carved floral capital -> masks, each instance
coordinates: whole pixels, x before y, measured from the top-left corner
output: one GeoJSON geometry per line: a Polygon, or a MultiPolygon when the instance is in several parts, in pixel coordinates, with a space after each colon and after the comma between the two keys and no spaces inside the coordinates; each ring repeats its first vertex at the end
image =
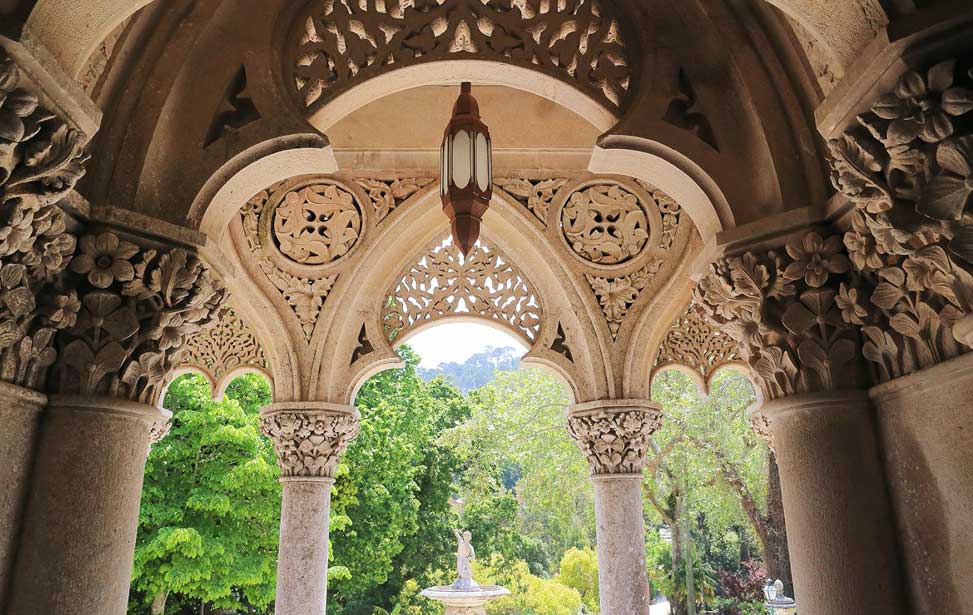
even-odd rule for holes
{"type": "Polygon", "coordinates": [[[847,291],[843,313],[846,321],[862,327],[864,356],[871,362],[877,381],[885,381],[906,375],[969,351],[973,343],[973,127],[973,57],[943,61],[922,72],[906,71],[894,90],[879,97],[869,111],[857,117],[858,124],[829,143],[833,184],[855,207],[851,227],[844,237],[844,244],[863,281],[858,292],[847,291]]]}
{"type": "Polygon", "coordinates": [[[824,237],[813,231],[789,242],[784,250],[749,252],[717,261],[695,289],[695,299],[719,328],[737,342],[739,354],[749,364],[767,400],[800,393],[853,388],[861,384],[856,360],[860,347],[857,329],[843,320],[843,313],[854,309],[848,284],[851,265],[838,235],[824,237]]]}
{"type": "Polygon", "coordinates": [[[358,435],[360,427],[357,413],[339,412],[319,410],[274,410],[261,417],[261,431],[272,439],[283,478],[305,477],[333,478],[341,455],[353,439],[358,435]]]}
{"type": "Polygon", "coordinates": [[[56,377],[51,387],[61,393],[108,395],[145,403],[154,400],[167,375],[178,362],[187,336],[200,332],[212,324],[217,310],[225,300],[225,291],[197,256],[181,248],[161,249],[137,244],[134,237],[123,237],[111,231],[81,236],[78,254],[71,260],[70,269],[73,274],[69,281],[77,290],[73,323],[59,332],[57,342],[61,357],[55,367],[56,377]]]}
{"type": "Polygon", "coordinates": [[[56,204],[69,192],[84,173],[83,135],[52,111],[45,108],[13,60],[0,49],[0,379],[22,386],[42,388],[48,369],[57,357],[52,343],[56,332],[74,324],[80,304],[75,293],[55,286],[55,282],[70,261],[76,246],[76,238],[68,229],[70,220],[56,204]]]}
{"type": "Polygon", "coordinates": [[[643,404],[632,407],[610,407],[592,410],[577,409],[569,415],[567,429],[587,459],[593,475],[637,474],[642,471],[651,435],[661,427],[662,415],[661,409],[653,404],[643,404]]]}

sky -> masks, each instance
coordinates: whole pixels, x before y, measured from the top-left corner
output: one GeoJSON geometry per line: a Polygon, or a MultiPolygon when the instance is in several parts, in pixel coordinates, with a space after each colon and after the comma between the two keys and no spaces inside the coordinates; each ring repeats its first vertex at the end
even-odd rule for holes
{"type": "Polygon", "coordinates": [[[512,347],[527,352],[520,341],[510,335],[488,326],[474,323],[452,322],[433,327],[425,330],[408,339],[407,344],[420,355],[422,367],[434,368],[441,363],[455,362],[461,363],[477,352],[485,350],[488,346],[499,347],[512,347]]]}

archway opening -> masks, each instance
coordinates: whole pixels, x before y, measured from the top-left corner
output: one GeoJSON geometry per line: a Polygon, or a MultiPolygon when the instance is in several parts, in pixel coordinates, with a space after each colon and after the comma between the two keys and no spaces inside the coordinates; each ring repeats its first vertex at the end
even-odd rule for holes
{"type": "Polygon", "coordinates": [[[593,499],[587,484],[587,464],[565,429],[565,411],[570,399],[569,390],[549,371],[521,366],[519,360],[527,349],[519,337],[487,325],[451,317],[415,333],[396,345],[405,366],[375,374],[360,389],[354,403],[361,413],[361,432],[342,458],[333,494],[331,539],[333,559],[329,574],[329,608],[338,613],[404,612],[424,606],[418,592],[428,586],[451,582],[455,576],[455,543],[452,530],[458,527],[472,531],[478,559],[474,570],[477,581],[525,588],[509,599],[512,612],[554,613],[570,604],[579,613],[582,605],[597,606],[593,499]]]}
{"type": "Polygon", "coordinates": [[[724,608],[742,611],[763,602],[762,588],[768,578],[784,580],[787,594],[793,596],[779,479],[773,454],[768,445],[750,426],[749,411],[758,398],[748,376],[733,365],[718,368],[704,381],[696,370],[669,365],[655,374],[652,385],[652,399],[662,405],[665,416],[662,428],[653,436],[643,491],[649,520],[647,531],[648,566],[654,587],[667,598],[673,613],[686,613],[691,602],[699,609],[724,608]]]}

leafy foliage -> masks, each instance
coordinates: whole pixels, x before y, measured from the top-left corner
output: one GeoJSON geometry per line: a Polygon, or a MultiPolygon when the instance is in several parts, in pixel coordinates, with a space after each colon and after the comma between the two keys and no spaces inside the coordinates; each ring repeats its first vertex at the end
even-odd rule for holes
{"type": "Polygon", "coordinates": [[[270,442],[260,434],[256,409],[270,401],[270,386],[259,376],[249,375],[236,379],[222,402],[211,401],[208,383],[200,375],[184,375],[169,386],[164,405],[174,412],[172,432],[153,448],[146,464],[132,587],[144,600],[139,609],[154,601],[164,604],[169,594],[179,594],[178,600],[200,600],[218,608],[241,609],[251,605],[264,610],[274,598],[280,502],[277,464],[270,442]],[[233,397],[245,400],[246,407],[233,397]]]}

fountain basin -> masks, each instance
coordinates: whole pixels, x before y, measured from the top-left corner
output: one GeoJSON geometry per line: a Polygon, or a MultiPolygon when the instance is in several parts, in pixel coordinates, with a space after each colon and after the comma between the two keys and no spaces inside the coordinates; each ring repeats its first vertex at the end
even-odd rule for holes
{"type": "Polygon", "coordinates": [[[423,590],[420,595],[444,603],[446,607],[446,615],[450,615],[460,608],[471,609],[471,611],[465,611],[471,615],[479,615],[485,613],[483,606],[490,601],[510,594],[510,591],[505,588],[497,586],[481,586],[471,589],[461,589],[451,586],[438,586],[423,590]]]}

